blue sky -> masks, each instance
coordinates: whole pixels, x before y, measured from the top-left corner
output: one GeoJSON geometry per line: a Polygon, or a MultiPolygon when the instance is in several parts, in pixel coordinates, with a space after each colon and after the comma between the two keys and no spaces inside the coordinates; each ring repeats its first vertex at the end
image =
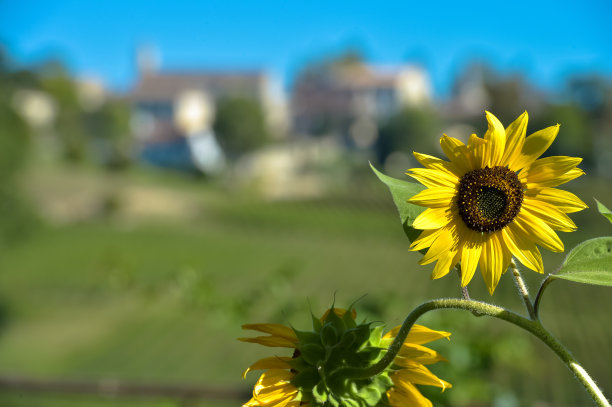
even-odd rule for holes
{"type": "Polygon", "coordinates": [[[276,0],[251,2],[212,1],[70,1],[0,0],[0,41],[19,62],[29,64],[52,56],[61,57],[76,75],[98,76],[115,89],[128,89],[136,77],[134,54],[140,44],[155,44],[161,51],[163,69],[225,68],[230,69],[265,69],[281,77],[287,84],[304,63],[347,47],[360,48],[371,62],[388,66],[415,61],[424,64],[431,74],[437,95],[447,93],[454,75],[472,58],[486,59],[503,72],[523,72],[535,85],[551,90],[561,85],[568,73],[597,71],[612,77],[612,1],[540,1],[490,2],[334,1],[293,2],[276,0]]]}

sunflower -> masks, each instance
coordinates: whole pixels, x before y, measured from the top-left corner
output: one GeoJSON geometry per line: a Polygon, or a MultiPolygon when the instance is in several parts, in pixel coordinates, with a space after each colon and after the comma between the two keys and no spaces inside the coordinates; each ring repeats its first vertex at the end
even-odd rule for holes
{"type": "MultiPolygon", "coordinates": [[[[254,387],[253,396],[243,407],[269,406],[274,407],[292,407],[301,405],[298,389],[291,382],[296,372],[291,370],[291,357],[272,356],[258,360],[243,372],[243,380],[250,370],[266,370],[260,377],[254,387]]],[[[251,342],[270,347],[285,347],[294,349],[294,356],[298,354],[299,341],[294,331],[289,327],[279,324],[246,324],[241,327],[246,330],[255,330],[269,335],[250,338],[238,338],[244,342],[251,342]]]]}
{"type": "Polygon", "coordinates": [[[428,188],[408,199],[410,203],[427,207],[414,221],[413,228],[423,230],[411,246],[412,251],[429,248],[419,264],[436,262],[431,279],[437,279],[447,274],[457,263],[461,264],[461,286],[465,286],[470,282],[478,265],[491,295],[494,291],[501,275],[509,267],[513,256],[525,266],[539,273],[544,273],[541,254],[537,245],[555,252],[562,252],[565,247],[554,230],[568,232],[576,230],[576,224],[565,214],[584,210],[588,206],[573,194],[555,187],[585,174],[577,166],[583,159],[563,156],[537,158],[547,150],[558,134],[559,125],[551,126],[525,137],[528,118],[526,111],[505,129],[493,114],[486,112],[488,129],[483,139],[472,134],[467,145],[456,139],[445,135],[440,139],[442,149],[449,161],[414,152],[415,158],[426,168],[412,168],[406,173],[428,188]]]}
{"type": "Polygon", "coordinates": [[[243,407],[284,407],[328,405],[333,406],[383,406],[402,407],[406,406],[429,407],[432,403],[423,396],[415,385],[432,385],[443,389],[452,387],[450,383],[440,379],[424,366],[444,360],[437,352],[421,345],[442,338],[449,338],[450,332],[436,331],[420,325],[414,325],[392,365],[376,377],[363,380],[334,380],[325,372],[335,370],[347,361],[363,367],[380,359],[399,331],[399,326],[382,335],[382,327],[372,327],[370,323],[356,324],[354,309],[348,314],[345,309],[331,308],[319,319],[313,319],[314,332],[301,332],[280,324],[243,324],[243,329],[258,331],[269,335],[250,338],[238,338],[242,341],[256,343],[271,347],[293,348],[292,357],[276,356],[260,359],[244,371],[243,378],[252,370],[264,370],[254,387],[253,396],[243,407]],[[319,359],[313,358],[315,346],[324,346],[326,350],[319,359]],[[336,361],[329,366],[329,360],[336,361]]]}
{"type": "MultiPolygon", "coordinates": [[[[414,325],[411,329],[392,365],[390,375],[393,385],[386,393],[388,403],[394,407],[415,406],[432,407],[431,401],[422,395],[416,385],[427,385],[439,387],[443,389],[452,388],[451,384],[439,378],[424,366],[446,360],[435,351],[421,345],[438,339],[451,337],[449,332],[435,331],[420,325],[414,325]]],[[[390,344],[399,330],[399,325],[383,336],[383,344],[390,344]]]]}

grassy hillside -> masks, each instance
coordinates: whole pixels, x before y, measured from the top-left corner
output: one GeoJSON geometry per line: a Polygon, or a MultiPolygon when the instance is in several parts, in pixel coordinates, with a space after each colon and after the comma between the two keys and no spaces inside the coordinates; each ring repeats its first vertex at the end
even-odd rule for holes
{"type": "MultiPolygon", "coordinates": [[[[453,274],[435,282],[429,281],[429,269],[416,265],[419,255],[410,252],[385,186],[375,184],[343,199],[302,202],[264,202],[239,193],[229,193],[196,180],[155,179],[137,173],[118,178],[85,171],[63,183],[64,169],[28,174],[28,186],[39,205],[66,205],[85,194],[99,197],[110,191],[119,197],[119,211],[108,218],[94,216],[46,223],[26,241],[2,249],[0,256],[0,374],[48,378],[111,379],[197,385],[248,390],[257,374],[242,382],[240,374],[249,363],[271,351],[233,339],[243,335],[239,325],[248,322],[284,322],[307,328],[309,307],[320,313],[335,299],[340,307],[367,293],[357,306],[360,315],[395,325],[419,302],[437,296],[458,296],[458,280],[453,274]],[[163,209],[150,216],[138,217],[132,204],[140,199],[163,209]],[[134,190],[150,192],[134,199],[134,190]],[[182,203],[166,209],[175,201],[182,203]]],[[[433,369],[456,386],[443,394],[428,392],[441,403],[456,405],[506,400],[511,405],[530,405],[537,401],[549,401],[556,405],[587,405],[588,398],[552,353],[509,325],[452,312],[427,315],[422,322],[435,328],[453,331],[452,342],[435,344],[451,362],[433,369]]],[[[550,287],[542,304],[542,319],[611,393],[612,328],[609,315],[612,299],[609,289],[559,282],[550,287]]],[[[171,400],[101,399],[83,396],[46,396],[0,392],[0,406],[176,406],[171,400]]],[[[479,275],[470,285],[471,295],[522,311],[509,274],[504,276],[493,298],[488,295],[479,275]]],[[[603,222],[593,209],[574,217],[581,228],[579,232],[562,236],[568,248],[586,238],[610,233],[610,225],[603,222]]],[[[588,200],[592,194],[612,202],[604,183],[577,183],[578,192],[588,200]]],[[[563,260],[561,255],[546,255],[545,263],[551,271],[563,260]]],[[[533,291],[541,277],[526,271],[533,291]]],[[[227,406],[230,402],[202,402],[202,406],[227,406]]]]}

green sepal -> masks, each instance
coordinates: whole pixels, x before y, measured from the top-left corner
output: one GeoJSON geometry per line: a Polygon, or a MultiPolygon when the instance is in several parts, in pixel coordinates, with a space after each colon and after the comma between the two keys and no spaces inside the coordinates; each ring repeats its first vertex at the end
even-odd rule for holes
{"type": "Polygon", "coordinates": [[[360,398],[368,406],[374,406],[380,401],[381,397],[381,391],[377,387],[373,386],[367,386],[359,389],[359,390],[355,396],[360,398]]]}
{"type": "Polygon", "coordinates": [[[311,312],[312,323],[313,327],[313,331],[319,333],[322,327],[322,324],[319,318],[318,318],[311,312]]]}
{"type": "Polygon", "coordinates": [[[389,189],[392,195],[393,200],[398,210],[403,228],[406,235],[411,242],[417,238],[421,231],[412,227],[413,222],[419,214],[423,212],[426,208],[409,203],[408,199],[427,188],[420,184],[397,179],[388,176],[380,172],[371,164],[370,165],[376,175],[389,189]]]}
{"type": "Polygon", "coordinates": [[[353,318],[352,313],[353,309],[351,306],[345,313],[342,318],[342,320],[344,324],[347,329],[355,328],[357,325],[356,321],[353,318]]]}
{"type": "Polygon", "coordinates": [[[338,348],[343,349],[354,349],[354,345],[356,340],[356,335],[352,333],[351,329],[343,334],[338,344],[338,348]]]}
{"type": "Polygon", "coordinates": [[[342,406],[351,407],[362,407],[361,403],[360,403],[354,399],[350,398],[343,398],[342,401],[342,406]]]}
{"type": "Polygon", "coordinates": [[[313,343],[309,343],[300,347],[301,356],[308,364],[315,365],[326,358],[326,354],[325,350],[321,345],[313,343]]]}
{"type": "Polygon", "coordinates": [[[320,336],[323,346],[328,347],[334,346],[338,343],[339,337],[338,333],[335,327],[331,324],[325,324],[322,328],[320,332],[320,336]]]}
{"type": "Polygon", "coordinates": [[[294,329],[293,330],[298,338],[300,349],[305,345],[308,344],[316,344],[320,345],[321,343],[319,334],[314,332],[308,331],[302,331],[294,329]]]}
{"type": "Polygon", "coordinates": [[[379,347],[383,334],[384,329],[384,325],[380,325],[371,330],[369,338],[369,343],[370,345],[375,347],[379,347]]]}
{"type": "Polygon", "coordinates": [[[582,283],[604,286],[612,286],[612,237],[599,237],[583,242],[570,251],[558,272],[549,277],[553,279],[562,279],[582,283]]]}
{"type": "Polygon", "coordinates": [[[339,317],[334,311],[333,305],[323,323],[323,326],[330,324],[334,326],[336,329],[338,334],[341,335],[346,329],[346,324],[344,321],[344,319],[339,317]]]}
{"type": "Polygon", "coordinates": [[[359,353],[361,359],[369,364],[373,364],[380,360],[386,350],[385,348],[373,347],[369,347],[362,349],[359,353]]]}
{"type": "Polygon", "coordinates": [[[309,366],[301,370],[292,378],[291,382],[296,388],[303,389],[307,391],[314,388],[321,379],[318,373],[316,368],[313,366],[309,366]]]}
{"type": "Polygon", "coordinates": [[[312,367],[312,365],[305,361],[302,357],[303,356],[299,356],[293,358],[287,362],[291,368],[292,369],[296,371],[301,372],[311,367],[312,367]]]}
{"type": "Polygon", "coordinates": [[[612,224],[612,211],[602,204],[601,202],[594,198],[596,202],[598,211],[600,212],[600,214],[610,221],[612,224]]]}
{"type": "Polygon", "coordinates": [[[328,401],[328,405],[332,407],[342,407],[342,400],[334,396],[336,395],[333,394],[329,394],[328,401]]]}
{"type": "Polygon", "coordinates": [[[318,384],[313,388],[312,392],[315,402],[321,405],[325,404],[328,400],[329,391],[326,386],[324,382],[322,380],[318,382],[318,384]]]}

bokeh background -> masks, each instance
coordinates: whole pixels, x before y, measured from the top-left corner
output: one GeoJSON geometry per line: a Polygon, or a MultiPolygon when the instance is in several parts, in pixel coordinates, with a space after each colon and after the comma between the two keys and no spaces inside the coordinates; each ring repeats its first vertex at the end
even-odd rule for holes
{"type": "MultiPolygon", "coordinates": [[[[567,185],[592,207],[573,216],[580,231],[561,235],[567,249],[588,238],[610,234],[612,226],[595,212],[593,196],[612,208],[612,7],[608,1],[566,2],[460,3],[372,2],[289,2],[0,1],[0,406],[231,406],[246,401],[257,374],[241,380],[243,368],[271,351],[236,341],[244,322],[287,322],[307,328],[310,308],[320,314],[334,301],[345,306],[367,293],[357,304],[359,315],[397,325],[414,306],[431,297],[460,295],[455,274],[431,283],[428,268],[416,265],[387,190],[369,170],[368,161],[396,178],[415,165],[411,151],[441,155],[438,140],[442,132],[463,139],[485,131],[484,109],[491,111],[507,124],[525,110],[530,113],[529,132],[561,122],[561,133],[547,154],[581,156],[587,175],[567,185]]],[[[450,360],[432,369],[456,386],[451,390],[423,389],[437,406],[585,406],[589,398],[550,351],[513,326],[456,312],[438,312],[423,317],[423,324],[453,332],[452,341],[432,344],[450,360]]],[[[574,352],[610,396],[612,392],[612,298],[609,289],[558,281],[548,289],[541,308],[543,323],[574,352]]],[[[478,275],[470,285],[471,295],[522,311],[509,274],[504,276],[492,299],[478,275]]],[[[550,272],[560,264],[564,254],[545,253],[545,265],[550,272]]],[[[526,271],[525,275],[534,292],[542,277],[526,271]]]]}

